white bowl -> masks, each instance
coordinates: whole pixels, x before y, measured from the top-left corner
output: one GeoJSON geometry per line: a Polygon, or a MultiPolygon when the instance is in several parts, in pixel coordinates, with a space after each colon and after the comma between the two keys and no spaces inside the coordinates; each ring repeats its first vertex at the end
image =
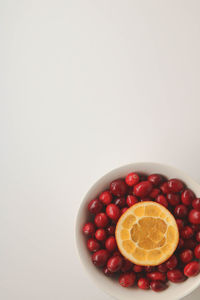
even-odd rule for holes
{"type": "Polygon", "coordinates": [[[81,261],[90,277],[103,291],[119,300],[127,300],[138,299],[147,300],[156,299],[169,300],[180,299],[189,294],[200,285],[200,273],[198,276],[187,279],[185,282],[176,284],[171,282],[168,289],[159,293],[156,293],[152,291],[145,291],[136,287],[130,288],[125,288],[121,287],[116,279],[107,278],[99,269],[92,264],[91,259],[91,255],[87,249],[86,244],[86,240],[82,233],[82,228],[88,217],[87,206],[90,200],[95,198],[99,193],[108,187],[110,182],[120,177],[124,177],[129,173],[133,171],[147,174],[154,173],[159,173],[171,178],[178,178],[184,181],[187,185],[190,188],[195,192],[197,196],[200,196],[200,185],[187,175],[173,167],[157,163],[141,162],[143,163],[134,163],[120,167],[111,171],[98,180],[89,190],[82,202],[78,212],[76,223],[76,242],[78,251],[81,261]]]}

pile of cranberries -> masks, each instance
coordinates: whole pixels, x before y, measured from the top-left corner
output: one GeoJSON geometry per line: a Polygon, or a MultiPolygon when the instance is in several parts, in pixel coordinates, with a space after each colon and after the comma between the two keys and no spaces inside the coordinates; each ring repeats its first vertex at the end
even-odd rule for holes
{"type": "Polygon", "coordinates": [[[161,291],[167,288],[167,280],[176,283],[183,282],[187,277],[196,276],[200,271],[200,264],[198,260],[200,259],[200,198],[197,198],[192,190],[188,189],[184,183],[178,179],[172,179],[168,180],[160,174],[142,175],[133,172],[127,175],[125,179],[117,179],[111,182],[109,189],[102,192],[97,198],[90,201],[88,208],[90,219],[83,227],[83,232],[87,239],[87,248],[92,254],[92,261],[95,266],[99,267],[106,276],[118,277],[120,285],[124,287],[129,287],[136,284],[140,289],[146,290],[150,288],[156,292],[161,291]],[[166,207],[174,216],[178,225],[180,238],[178,246],[175,252],[166,262],[156,266],[143,266],[135,265],[122,256],[117,247],[115,236],[115,230],[116,224],[120,216],[131,206],[140,201],[154,201],[166,207]]]}

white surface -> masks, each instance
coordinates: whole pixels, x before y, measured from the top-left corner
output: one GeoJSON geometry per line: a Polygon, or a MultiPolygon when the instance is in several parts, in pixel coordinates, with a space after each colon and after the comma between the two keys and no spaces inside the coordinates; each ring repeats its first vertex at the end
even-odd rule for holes
{"type": "MultiPolygon", "coordinates": [[[[200,21],[199,16],[200,4],[199,0],[169,0],[165,1],[133,0],[85,0],[33,0],[0,0],[0,74],[1,78],[0,97],[0,143],[0,236],[1,240],[0,255],[0,299],[5,300],[64,300],[70,297],[76,300],[112,300],[105,295],[88,279],[77,258],[74,243],[74,227],[75,217],[82,197],[96,180],[111,169],[126,163],[137,161],[157,161],[171,164],[183,170],[200,182],[200,144],[199,135],[200,87],[199,83],[200,73],[200,21]]],[[[185,299],[198,300],[200,289],[185,299]]]]}

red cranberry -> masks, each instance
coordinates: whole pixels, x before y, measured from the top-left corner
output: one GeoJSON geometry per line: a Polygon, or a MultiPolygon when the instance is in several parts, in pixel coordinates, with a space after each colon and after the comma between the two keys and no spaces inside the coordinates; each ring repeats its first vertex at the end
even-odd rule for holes
{"type": "Polygon", "coordinates": [[[134,194],[137,196],[141,197],[145,197],[151,192],[153,187],[151,182],[147,181],[143,181],[134,186],[134,194]]]}
{"type": "Polygon", "coordinates": [[[181,231],[181,237],[184,239],[189,239],[193,236],[194,232],[192,228],[189,226],[185,226],[181,231]]]}
{"type": "Polygon", "coordinates": [[[148,272],[154,272],[155,271],[155,267],[153,266],[145,266],[145,271],[148,272]]]}
{"type": "Polygon", "coordinates": [[[150,281],[146,278],[143,277],[139,279],[137,283],[137,284],[139,288],[145,290],[149,289],[150,285],[149,282],[150,281]]]}
{"type": "Polygon", "coordinates": [[[136,273],[142,272],[143,271],[143,267],[139,265],[134,265],[133,267],[133,271],[136,273]]]}
{"type": "Polygon", "coordinates": [[[119,280],[120,285],[124,287],[129,287],[134,285],[136,279],[136,275],[132,272],[127,272],[129,273],[124,273],[120,275],[119,280]]]}
{"type": "Polygon", "coordinates": [[[106,250],[103,249],[99,250],[92,255],[92,260],[93,264],[97,266],[98,267],[102,267],[106,264],[109,257],[109,252],[106,250]]]}
{"type": "Polygon", "coordinates": [[[140,179],[138,174],[136,173],[129,173],[126,177],[125,179],[126,183],[128,186],[132,186],[138,183],[140,179]]]}
{"type": "Polygon", "coordinates": [[[107,276],[109,277],[112,276],[112,271],[111,273],[106,265],[103,269],[103,273],[107,276]]]}
{"type": "Polygon", "coordinates": [[[115,226],[111,225],[109,226],[108,226],[106,230],[109,236],[110,235],[114,235],[115,233],[115,226]]]}
{"type": "Polygon", "coordinates": [[[114,204],[120,208],[122,208],[126,205],[126,201],[124,197],[120,197],[114,200],[114,204]]]}
{"type": "Polygon", "coordinates": [[[97,229],[95,233],[95,238],[100,241],[104,241],[106,238],[106,233],[105,229],[99,228],[101,229],[97,229]]]}
{"type": "Polygon", "coordinates": [[[83,228],[83,233],[87,236],[89,237],[94,235],[95,231],[95,225],[93,223],[89,222],[90,223],[86,223],[83,228]]]}
{"type": "Polygon", "coordinates": [[[200,231],[196,233],[196,241],[200,243],[200,231]]]}
{"type": "Polygon", "coordinates": [[[195,247],[194,252],[194,253],[197,259],[200,259],[200,244],[199,244],[195,247]]]}
{"type": "Polygon", "coordinates": [[[117,221],[120,216],[120,209],[114,204],[109,204],[106,208],[106,213],[110,219],[115,220],[113,221],[117,221]]]}
{"type": "Polygon", "coordinates": [[[150,194],[148,195],[152,198],[155,199],[160,193],[161,192],[160,189],[156,188],[153,188],[150,194]]]}
{"type": "Polygon", "coordinates": [[[195,275],[199,274],[200,270],[200,263],[196,261],[194,261],[189,263],[185,266],[184,270],[184,274],[188,277],[197,276],[195,275]]]}
{"type": "Polygon", "coordinates": [[[129,260],[125,259],[124,258],[122,265],[121,270],[123,273],[127,272],[131,270],[133,265],[129,260]]]}
{"type": "Polygon", "coordinates": [[[148,176],[148,181],[149,181],[155,186],[156,186],[160,185],[163,181],[163,177],[159,174],[152,174],[148,176]]]}
{"type": "Polygon", "coordinates": [[[116,241],[114,236],[111,236],[106,240],[105,245],[106,249],[110,252],[113,252],[117,247],[116,241]]]}
{"type": "Polygon", "coordinates": [[[183,248],[184,244],[184,242],[182,238],[179,238],[178,249],[179,249],[183,248]]]}
{"type": "Polygon", "coordinates": [[[180,202],[180,196],[178,194],[168,193],[167,195],[167,199],[170,205],[175,206],[177,206],[180,202]]]}
{"type": "Polygon", "coordinates": [[[104,213],[100,213],[95,216],[95,220],[94,220],[97,227],[102,228],[106,227],[108,223],[108,218],[106,214],[104,213]]]}
{"type": "Polygon", "coordinates": [[[167,272],[167,277],[169,281],[176,283],[183,282],[185,279],[185,277],[183,273],[178,269],[173,269],[175,270],[171,270],[167,272]]]}
{"type": "Polygon", "coordinates": [[[175,269],[176,265],[177,267],[178,261],[175,255],[173,255],[167,260],[166,265],[166,267],[170,270],[171,270],[175,269]]]}
{"type": "Polygon", "coordinates": [[[129,207],[125,207],[121,209],[121,215],[125,213],[128,208],[129,207]]]}
{"type": "Polygon", "coordinates": [[[169,270],[168,269],[165,263],[158,265],[158,267],[157,267],[159,272],[165,273],[169,270]]]}
{"type": "Polygon", "coordinates": [[[110,186],[110,190],[112,194],[118,197],[124,196],[126,194],[127,190],[127,186],[124,180],[120,179],[118,179],[111,182],[110,186]]]}
{"type": "Polygon", "coordinates": [[[152,290],[156,292],[159,292],[165,290],[167,287],[165,283],[158,281],[152,281],[150,284],[152,290]]]}
{"type": "Polygon", "coordinates": [[[147,273],[147,278],[151,280],[160,281],[164,282],[166,281],[166,277],[165,273],[160,272],[156,271],[155,272],[147,273]]]}
{"type": "Polygon", "coordinates": [[[193,257],[193,253],[192,250],[188,249],[183,250],[180,254],[180,258],[183,263],[190,263],[188,262],[192,261],[193,257]]]}
{"type": "Polygon", "coordinates": [[[128,206],[130,207],[138,202],[138,200],[136,196],[128,195],[126,201],[128,206]]]}
{"type": "Polygon", "coordinates": [[[91,238],[89,239],[88,239],[87,243],[87,247],[91,252],[95,252],[99,250],[100,249],[100,245],[98,241],[92,238],[91,238]]]}
{"type": "Polygon", "coordinates": [[[153,200],[149,197],[142,197],[144,198],[140,198],[141,203],[142,202],[147,201],[151,201],[153,200]]]}
{"type": "Polygon", "coordinates": [[[190,225],[191,227],[194,231],[195,232],[196,232],[200,231],[200,224],[192,224],[190,225]]]}
{"type": "Polygon", "coordinates": [[[181,200],[184,205],[189,206],[192,204],[192,200],[195,198],[195,194],[189,189],[185,189],[181,194],[181,200]]]}
{"type": "Polygon", "coordinates": [[[181,231],[184,227],[184,223],[182,219],[176,219],[176,221],[179,231],[181,231]]]}
{"type": "Polygon", "coordinates": [[[168,182],[164,182],[160,187],[161,191],[165,194],[169,193],[170,191],[168,186],[168,182]]]}
{"type": "Polygon", "coordinates": [[[200,211],[196,210],[197,209],[192,209],[189,214],[189,221],[193,224],[200,224],[200,211]]]}
{"type": "Polygon", "coordinates": [[[101,193],[99,197],[99,200],[105,205],[106,205],[110,204],[112,200],[112,196],[110,192],[109,191],[105,191],[101,193]]]}
{"type": "Polygon", "coordinates": [[[163,195],[158,195],[156,198],[156,202],[162,205],[167,208],[168,207],[168,203],[165,196],[163,195]]]}
{"type": "Polygon", "coordinates": [[[185,240],[184,243],[183,248],[188,249],[194,249],[196,245],[196,242],[192,239],[187,239],[189,240],[185,240]]]}
{"type": "Polygon", "coordinates": [[[179,205],[178,204],[175,208],[174,212],[176,217],[181,218],[185,218],[187,216],[188,210],[186,206],[182,204],[179,205]]]}
{"type": "Polygon", "coordinates": [[[88,209],[91,214],[97,214],[101,212],[103,207],[102,203],[97,199],[93,199],[93,201],[92,199],[88,205],[88,209]]]}
{"type": "Polygon", "coordinates": [[[178,179],[170,179],[168,182],[168,186],[170,191],[174,193],[178,193],[182,191],[184,189],[184,185],[183,182],[178,179]]]}
{"type": "Polygon", "coordinates": [[[107,263],[107,266],[110,272],[111,271],[113,273],[119,271],[122,266],[123,261],[122,257],[118,256],[116,256],[109,258],[109,259],[107,263]]]}
{"type": "Polygon", "coordinates": [[[121,258],[121,253],[118,251],[116,251],[112,253],[113,258],[115,256],[120,256],[121,258]]]}
{"type": "Polygon", "coordinates": [[[197,210],[200,210],[200,198],[197,198],[193,200],[192,203],[193,208],[197,210]]]}

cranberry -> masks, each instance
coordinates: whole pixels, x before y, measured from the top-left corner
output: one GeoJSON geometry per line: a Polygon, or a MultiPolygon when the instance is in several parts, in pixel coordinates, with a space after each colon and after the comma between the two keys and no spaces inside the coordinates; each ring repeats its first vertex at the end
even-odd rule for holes
{"type": "Polygon", "coordinates": [[[194,249],[196,245],[196,242],[192,239],[187,239],[189,240],[185,240],[184,243],[183,247],[186,249],[194,249]]]}
{"type": "Polygon", "coordinates": [[[107,263],[107,266],[110,272],[111,271],[113,273],[119,271],[122,266],[123,261],[122,257],[118,256],[116,256],[109,258],[109,259],[107,263]]]}
{"type": "Polygon", "coordinates": [[[122,208],[126,205],[126,201],[124,197],[120,197],[114,200],[114,204],[120,208],[122,208]]]}
{"type": "Polygon", "coordinates": [[[196,233],[196,241],[200,243],[200,231],[196,233]]]}
{"type": "Polygon", "coordinates": [[[169,281],[176,283],[183,282],[185,279],[185,277],[183,273],[178,269],[173,269],[175,270],[171,270],[167,272],[167,277],[169,281]]]}
{"type": "Polygon", "coordinates": [[[189,226],[185,226],[181,231],[181,237],[184,239],[190,239],[194,234],[194,233],[193,229],[189,226]]]}
{"type": "Polygon", "coordinates": [[[125,179],[126,183],[128,186],[132,186],[138,183],[140,179],[138,174],[136,173],[129,173],[126,177],[125,179]]]}
{"type": "Polygon", "coordinates": [[[143,277],[139,279],[137,283],[137,284],[139,288],[145,290],[149,289],[150,285],[149,282],[150,281],[146,278],[143,277]]]}
{"type": "Polygon", "coordinates": [[[176,221],[179,231],[181,231],[183,229],[184,225],[184,223],[182,219],[176,219],[176,221]]]}
{"type": "Polygon", "coordinates": [[[174,212],[176,217],[181,218],[185,218],[188,212],[188,210],[186,206],[182,204],[178,205],[175,207],[175,208],[174,212]]]}
{"type": "Polygon", "coordinates": [[[142,202],[147,201],[151,201],[153,200],[149,197],[142,197],[144,198],[140,198],[141,203],[142,202]]]}
{"type": "Polygon", "coordinates": [[[179,238],[178,249],[179,249],[183,248],[184,244],[184,242],[182,238],[179,238]]]}
{"type": "Polygon", "coordinates": [[[197,198],[192,201],[192,205],[194,209],[200,210],[200,198],[197,198]]]}
{"type": "Polygon", "coordinates": [[[150,284],[152,290],[156,292],[159,292],[165,290],[167,287],[165,283],[158,281],[152,281],[150,284]]]}
{"type": "Polygon", "coordinates": [[[105,229],[99,228],[101,229],[97,229],[97,231],[95,233],[95,238],[100,241],[104,241],[106,238],[106,233],[105,229]]]}
{"type": "Polygon", "coordinates": [[[115,256],[120,256],[121,258],[121,253],[118,251],[116,251],[112,253],[113,258],[115,256]]]}
{"type": "Polygon", "coordinates": [[[199,244],[195,247],[194,252],[194,253],[197,259],[200,259],[200,244],[199,244]]]}
{"type": "Polygon", "coordinates": [[[120,209],[114,204],[109,204],[106,208],[106,214],[107,214],[109,218],[115,221],[117,221],[120,216],[120,209]]]}
{"type": "Polygon", "coordinates": [[[143,181],[134,186],[134,194],[137,196],[141,197],[145,197],[151,192],[153,187],[151,182],[147,181],[143,181]]]}
{"type": "Polygon", "coordinates": [[[192,224],[190,225],[191,227],[194,231],[195,232],[196,232],[200,231],[200,224],[192,224]]]}
{"type": "Polygon", "coordinates": [[[104,213],[100,213],[95,216],[95,220],[94,220],[97,227],[102,228],[106,227],[108,223],[108,218],[106,214],[104,213]]]}
{"type": "Polygon", "coordinates": [[[166,267],[170,270],[171,270],[175,269],[176,265],[177,267],[178,261],[175,255],[173,255],[167,260],[166,265],[166,267]]]}
{"type": "Polygon", "coordinates": [[[168,269],[165,263],[158,265],[158,267],[157,267],[159,272],[165,273],[169,270],[168,269]]]}
{"type": "Polygon", "coordinates": [[[165,273],[160,272],[156,271],[155,272],[147,273],[147,278],[151,280],[160,281],[164,282],[166,281],[166,277],[165,273]]]}
{"type": "Polygon", "coordinates": [[[97,266],[98,267],[102,267],[106,264],[109,257],[109,252],[106,250],[103,249],[99,250],[92,255],[92,260],[93,264],[97,266]]]}
{"type": "Polygon", "coordinates": [[[192,250],[188,249],[183,250],[180,254],[180,258],[183,263],[190,263],[188,262],[192,261],[193,257],[193,253],[192,250]]]}
{"type": "Polygon", "coordinates": [[[152,174],[148,176],[148,181],[149,181],[155,186],[156,186],[160,185],[163,181],[163,177],[159,174],[152,174]]]}
{"type": "Polygon", "coordinates": [[[113,252],[117,247],[116,241],[114,236],[111,236],[106,240],[105,245],[106,249],[110,252],[113,252]]]}
{"type": "Polygon", "coordinates": [[[133,265],[129,260],[125,259],[124,258],[122,265],[121,270],[123,273],[127,272],[131,270],[133,265]]]}
{"type": "Polygon", "coordinates": [[[121,209],[121,215],[125,213],[128,208],[129,207],[125,207],[121,209]]]}
{"type": "Polygon", "coordinates": [[[192,209],[189,214],[189,221],[194,224],[200,224],[200,211],[196,210],[197,209],[192,209]]]}
{"type": "Polygon", "coordinates": [[[111,273],[106,265],[103,269],[103,273],[107,276],[109,277],[112,276],[112,271],[111,273]]]}
{"type": "Polygon", "coordinates": [[[102,203],[97,199],[93,199],[93,201],[92,199],[88,205],[88,209],[91,214],[97,214],[101,212],[103,207],[102,203]]]}
{"type": "Polygon", "coordinates": [[[145,271],[148,272],[154,272],[155,271],[155,267],[153,266],[145,266],[145,271]]]}
{"type": "Polygon", "coordinates": [[[93,223],[89,222],[90,223],[86,223],[83,228],[83,233],[87,236],[93,236],[95,232],[95,225],[93,223]]]}
{"type": "Polygon", "coordinates": [[[126,194],[127,190],[127,186],[124,180],[120,179],[118,179],[111,182],[110,186],[110,190],[112,194],[118,197],[124,196],[126,194]]]}
{"type": "Polygon", "coordinates": [[[134,285],[136,279],[136,275],[132,272],[127,272],[129,273],[124,273],[120,275],[119,280],[120,285],[124,287],[129,287],[134,285]]]}
{"type": "Polygon", "coordinates": [[[128,195],[126,201],[128,206],[130,207],[138,202],[138,200],[136,196],[128,195]]]}
{"type": "Polygon", "coordinates": [[[164,182],[160,187],[161,191],[165,194],[169,193],[170,191],[169,192],[168,182],[164,182]]]}
{"type": "Polygon", "coordinates": [[[110,235],[114,235],[115,233],[115,226],[111,225],[109,226],[108,226],[106,230],[109,236],[110,235]]]}
{"type": "Polygon", "coordinates": [[[92,238],[91,238],[89,239],[88,239],[87,243],[87,247],[91,252],[95,252],[99,250],[100,249],[100,245],[98,241],[92,238]]]}
{"type": "Polygon", "coordinates": [[[167,195],[167,199],[170,205],[175,206],[177,206],[180,202],[180,196],[178,194],[168,193],[167,195]]]}
{"type": "Polygon", "coordinates": [[[158,195],[156,198],[156,202],[162,205],[167,208],[168,207],[168,203],[165,196],[163,195],[158,195]]]}
{"type": "Polygon", "coordinates": [[[109,191],[105,191],[100,194],[99,199],[102,203],[106,205],[110,204],[112,200],[112,196],[110,192],[109,191]]]}
{"type": "Polygon", "coordinates": [[[139,265],[134,265],[133,267],[133,271],[136,273],[142,272],[143,271],[143,267],[139,265]]]}
{"type": "Polygon", "coordinates": [[[189,206],[192,204],[192,200],[195,198],[195,194],[189,189],[185,189],[181,194],[181,200],[184,205],[189,206]]]}
{"type": "Polygon", "coordinates": [[[200,271],[200,263],[196,261],[194,261],[189,263],[185,266],[184,270],[184,274],[188,277],[196,276],[200,271]]]}
{"type": "Polygon", "coordinates": [[[174,193],[178,193],[180,192],[184,189],[184,185],[182,181],[178,179],[170,179],[168,182],[168,186],[170,191],[174,193]]]}
{"type": "Polygon", "coordinates": [[[160,193],[161,192],[160,189],[156,188],[153,188],[150,194],[148,195],[152,198],[155,199],[160,193]]]}

